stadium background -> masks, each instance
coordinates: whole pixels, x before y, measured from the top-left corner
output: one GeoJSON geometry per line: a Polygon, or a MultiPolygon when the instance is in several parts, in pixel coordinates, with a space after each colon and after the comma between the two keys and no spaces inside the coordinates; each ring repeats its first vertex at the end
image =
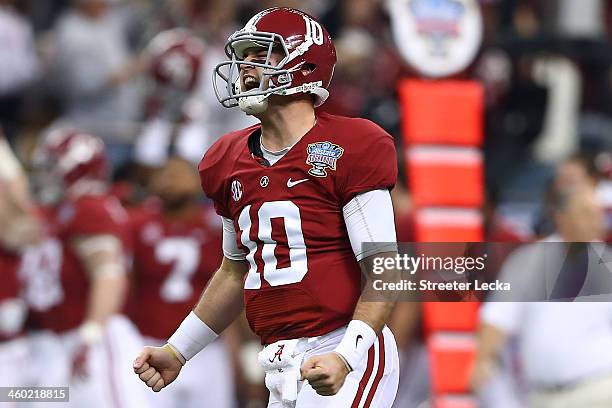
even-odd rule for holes
{"type": "MultiPolygon", "coordinates": [[[[338,62],[330,90],[331,98],[322,108],[330,113],[371,118],[396,138],[401,180],[393,193],[400,241],[420,239],[415,223],[415,201],[410,188],[415,182],[407,177],[407,140],[404,114],[409,111],[402,87],[407,79],[419,79],[419,74],[402,59],[396,47],[384,0],[313,0],[309,1],[185,0],[56,0],[52,1],[0,0],[0,120],[5,134],[27,169],[35,141],[52,125],[66,122],[104,138],[113,166],[116,191],[129,207],[146,198],[146,169],[161,163],[139,157],[134,147],[151,115],[151,98],[157,84],[151,79],[143,51],[158,32],[175,27],[188,28],[205,43],[202,83],[190,96],[192,119],[206,137],[205,146],[226,131],[243,126],[248,120],[240,113],[229,113],[218,105],[209,84],[211,68],[221,59],[224,40],[256,11],[278,5],[298,7],[319,18],[333,36],[338,52],[338,62]],[[88,12],[96,23],[87,27],[67,23],[66,14],[88,12]]],[[[610,34],[611,3],[601,0],[578,1],[574,0],[490,0],[481,2],[485,38],[476,58],[468,68],[449,79],[482,87],[483,199],[473,204],[482,220],[482,240],[528,242],[553,231],[542,202],[556,168],[568,155],[581,154],[598,182],[602,205],[612,207],[609,179],[612,175],[612,83],[610,34]]],[[[430,333],[422,328],[423,312],[404,314],[399,310],[394,320],[401,329],[396,335],[405,361],[397,407],[412,407],[432,397],[432,380],[437,374],[431,364],[432,350],[424,346],[430,333]]],[[[258,406],[262,387],[246,385],[241,377],[236,393],[243,406],[258,406]]],[[[469,393],[464,384],[453,384],[447,391],[453,394],[469,393]]],[[[444,376],[465,376],[465,368],[444,376]]],[[[457,312],[454,308],[447,313],[473,315],[474,311],[457,312]]]]}

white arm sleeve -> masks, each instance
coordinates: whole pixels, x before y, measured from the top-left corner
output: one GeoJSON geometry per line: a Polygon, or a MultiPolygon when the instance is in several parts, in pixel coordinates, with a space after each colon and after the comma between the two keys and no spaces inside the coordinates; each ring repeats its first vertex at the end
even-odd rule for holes
{"type": "Polygon", "coordinates": [[[237,239],[236,232],[234,228],[232,220],[222,216],[223,230],[223,250],[224,256],[228,259],[236,261],[242,261],[246,259],[246,255],[237,245],[237,239]]]}
{"type": "Polygon", "coordinates": [[[358,261],[377,253],[397,251],[396,236],[393,208],[390,193],[387,189],[371,190],[357,195],[343,207],[343,213],[346,226],[353,251],[358,261]],[[380,243],[364,248],[362,243],[380,243]]]}

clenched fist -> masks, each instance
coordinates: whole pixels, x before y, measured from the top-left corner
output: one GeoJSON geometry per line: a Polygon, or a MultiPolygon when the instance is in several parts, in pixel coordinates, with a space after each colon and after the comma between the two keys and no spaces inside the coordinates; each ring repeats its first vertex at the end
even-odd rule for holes
{"type": "Polygon", "coordinates": [[[176,356],[162,347],[145,347],[135,360],[133,365],[134,371],[142,381],[146,383],[154,392],[158,392],[163,388],[175,380],[179,374],[182,367],[182,364],[176,356]]]}
{"type": "Polygon", "coordinates": [[[340,389],[350,371],[347,365],[342,358],[336,353],[327,353],[329,354],[317,355],[312,357],[305,362],[301,367],[301,380],[307,380],[312,387],[319,395],[326,396],[335,395],[340,389]]]}

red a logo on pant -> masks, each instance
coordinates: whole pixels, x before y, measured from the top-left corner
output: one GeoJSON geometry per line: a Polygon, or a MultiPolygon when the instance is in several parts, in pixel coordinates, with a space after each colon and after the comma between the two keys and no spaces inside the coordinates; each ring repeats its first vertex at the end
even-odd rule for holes
{"type": "Polygon", "coordinates": [[[282,361],[281,355],[282,357],[283,350],[285,346],[284,344],[280,344],[282,345],[278,345],[278,349],[274,355],[269,361],[271,363],[273,363],[275,360],[277,356],[280,363],[281,360],[282,361]]]}

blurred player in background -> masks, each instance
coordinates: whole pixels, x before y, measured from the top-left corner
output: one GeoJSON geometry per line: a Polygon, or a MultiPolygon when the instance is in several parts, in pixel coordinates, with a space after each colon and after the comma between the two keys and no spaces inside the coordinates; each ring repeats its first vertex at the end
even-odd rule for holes
{"type": "Polygon", "coordinates": [[[19,253],[26,245],[35,243],[38,238],[40,231],[39,224],[34,214],[34,207],[30,199],[27,180],[21,166],[0,131],[0,283],[0,362],[0,377],[4,386],[28,386],[28,371],[24,363],[28,361],[27,345],[23,337],[23,326],[26,317],[27,307],[23,300],[19,298],[21,287],[18,277],[19,253]]]}
{"type": "MultiPolygon", "coordinates": [[[[189,162],[173,156],[161,169],[155,172],[151,180],[151,192],[161,200],[131,213],[134,249],[133,282],[130,297],[130,316],[148,343],[161,346],[190,311],[221,261],[221,224],[215,213],[198,202],[201,194],[199,179],[196,169],[189,162]]],[[[158,394],[151,393],[153,406],[168,408],[210,407],[229,408],[234,407],[234,391],[231,358],[223,341],[218,340],[209,346],[191,362],[174,386],[158,394]]]]}
{"type": "Polygon", "coordinates": [[[170,29],[156,35],[144,52],[147,61],[151,90],[146,106],[147,120],[135,145],[135,160],[143,166],[156,167],[163,165],[166,160],[169,146],[173,146],[176,154],[196,164],[210,144],[209,136],[199,121],[201,115],[200,102],[196,100],[194,93],[200,81],[205,49],[204,43],[185,29],[170,29]]]}
{"type": "Polygon", "coordinates": [[[369,302],[362,295],[360,265],[368,275],[373,257],[397,250],[390,190],[398,177],[393,139],[378,126],[364,119],[352,119],[315,112],[314,108],[324,103],[336,60],[335,48],[327,31],[309,15],[291,8],[271,8],[255,15],[244,28],[231,36],[225,50],[231,59],[214,69],[222,85],[216,87],[219,100],[225,107],[238,107],[261,120],[261,124],[222,136],[207,152],[199,167],[204,191],[213,201],[224,222],[224,260],[195,308],[163,347],[146,347],[136,360],[133,367],[145,383],[157,392],[176,379],[183,365],[211,342],[240,314],[245,305],[248,322],[265,347],[259,355],[259,363],[266,371],[266,385],[270,391],[269,406],[331,407],[362,406],[391,407],[397,390],[399,366],[395,339],[385,324],[394,302],[369,302]],[[361,244],[365,242],[387,242],[364,250],[361,244]]]}
{"type": "Polygon", "coordinates": [[[127,271],[128,217],[117,199],[108,194],[107,167],[103,141],[95,136],[72,129],[54,129],[44,136],[34,154],[34,162],[38,172],[37,185],[39,198],[48,206],[47,215],[49,238],[26,251],[21,268],[22,273],[27,283],[25,295],[32,309],[30,324],[39,332],[32,336],[31,347],[35,354],[34,366],[41,368],[34,384],[40,386],[70,386],[70,407],[92,407],[147,406],[146,397],[138,383],[125,375],[129,356],[140,345],[140,337],[131,323],[119,314],[123,307],[127,288],[127,271]]]}

